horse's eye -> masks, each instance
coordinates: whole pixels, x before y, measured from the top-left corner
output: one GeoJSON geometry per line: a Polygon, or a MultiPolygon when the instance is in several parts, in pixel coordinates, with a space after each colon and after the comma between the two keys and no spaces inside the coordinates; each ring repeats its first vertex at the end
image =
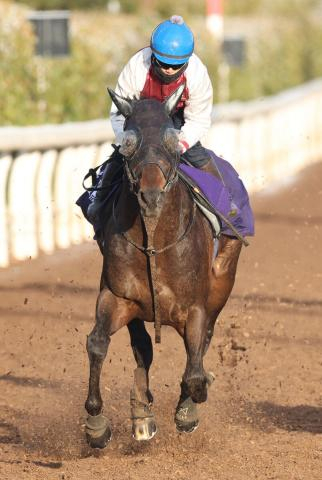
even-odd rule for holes
{"type": "Polygon", "coordinates": [[[120,153],[126,157],[128,157],[132,155],[135,151],[137,147],[138,143],[138,137],[137,133],[133,130],[129,130],[124,132],[124,136],[122,142],[121,148],[119,149],[120,153]]]}
{"type": "Polygon", "coordinates": [[[179,131],[173,128],[166,128],[165,132],[164,130],[163,141],[165,146],[169,152],[174,153],[177,151],[179,138],[179,131]]]}

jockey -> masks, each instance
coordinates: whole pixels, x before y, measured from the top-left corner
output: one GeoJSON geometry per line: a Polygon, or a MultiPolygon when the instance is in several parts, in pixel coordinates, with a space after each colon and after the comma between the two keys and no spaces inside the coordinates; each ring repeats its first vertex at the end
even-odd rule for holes
{"type": "MultiPolygon", "coordinates": [[[[162,102],[177,89],[180,85],[184,84],[185,88],[172,119],[175,127],[179,132],[179,146],[182,157],[194,166],[220,177],[219,173],[208,152],[202,145],[200,141],[206,134],[211,124],[211,116],[213,104],[213,90],[207,69],[197,55],[193,53],[194,49],[194,36],[190,29],[183,20],[181,16],[173,16],[168,20],[164,21],[155,28],[151,36],[150,46],[142,49],[135,54],[124,67],[118,79],[115,92],[125,98],[154,98],[162,102]]],[[[106,169],[100,185],[103,189],[95,192],[87,212],[89,219],[94,221],[97,216],[109,185],[112,181],[115,171],[119,169],[119,154],[115,151],[115,157],[106,169]]],[[[122,144],[123,130],[125,118],[117,111],[117,107],[112,103],[110,117],[116,140],[116,144],[122,144]]]]}

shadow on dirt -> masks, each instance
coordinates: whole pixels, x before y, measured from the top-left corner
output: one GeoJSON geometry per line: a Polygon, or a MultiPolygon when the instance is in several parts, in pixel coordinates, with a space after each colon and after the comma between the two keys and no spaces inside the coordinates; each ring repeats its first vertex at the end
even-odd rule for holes
{"type": "Polygon", "coordinates": [[[322,307],[322,299],[300,299],[292,297],[280,296],[272,295],[254,294],[240,295],[236,294],[232,294],[231,298],[240,300],[248,302],[254,302],[254,305],[247,305],[247,308],[260,305],[262,307],[263,303],[273,305],[274,308],[279,307],[284,307],[288,306],[305,308],[312,307],[322,307]]]}
{"type": "Polygon", "coordinates": [[[290,406],[284,406],[268,402],[261,402],[256,404],[255,409],[252,406],[252,416],[256,415],[257,418],[262,416],[265,421],[266,426],[273,426],[291,432],[297,431],[300,432],[305,432],[315,434],[322,434],[322,407],[318,407],[306,405],[290,406]]]}
{"type": "Polygon", "coordinates": [[[173,420],[173,412],[175,403],[172,398],[160,402],[156,411],[158,434],[151,442],[138,442],[132,438],[128,401],[120,402],[112,401],[106,408],[106,415],[111,420],[113,436],[112,440],[104,450],[91,449],[88,445],[85,438],[84,423],[86,416],[83,405],[83,395],[74,402],[71,397],[65,395],[64,402],[58,399],[47,411],[14,410],[9,408],[4,412],[6,419],[0,419],[0,443],[7,443],[7,447],[11,447],[4,461],[15,463],[23,457],[25,462],[49,468],[58,468],[63,462],[91,458],[105,458],[111,456],[121,458],[130,458],[138,456],[143,462],[142,457],[150,458],[161,450],[185,455],[187,451],[200,452],[210,452],[213,447],[208,430],[205,425],[205,419],[202,419],[203,428],[199,429],[190,436],[181,435],[176,431],[173,420]],[[163,413],[171,411],[171,416],[163,413]]]}
{"type": "Polygon", "coordinates": [[[16,445],[15,454],[19,450],[24,457],[30,460],[35,458],[40,461],[49,459],[53,461],[60,461],[69,459],[82,458],[85,445],[84,434],[80,419],[75,416],[62,415],[53,409],[52,414],[57,414],[55,419],[50,414],[46,415],[42,414],[33,414],[29,412],[15,412],[14,418],[10,418],[10,423],[4,422],[0,420],[0,443],[16,445]]]}
{"type": "MultiPolygon", "coordinates": [[[[44,292],[52,295],[56,295],[64,293],[77,294],[81,291],[82,295],[87,294],[93,294],[98,293],[98,288],[90,287],[85,285],[62,283],[55,283],[33,282],[34,283],[25,283],[21,285],[15,285],[15,291],[20,291],[25,292],[29,291],[44,292]]],[[[0,292],[12,292],[12,287],[5,285],[0,285],[0,292]]]]}
{"type": "Polygon", "coordinates": [[[1,419],[0,420],[0,444],[10,444],[15,445],[20,444],[22,440],[18,429],[11,423],[9,423],[1,419]]]}
{"type": "Polygon", "coordinates": [[[275,214],[260,212],[256,212],[256,220],[266,223],[280,223],[284,225],[296,225],[307,226],[322,225],[322,216],[306,216],[296,215],[298,216],[291,215],[287,215],[279,213],[273,213],[275,214]]]}
{"type": "Polygon", "coordinates": [[[5,382],[14,384],[20,386],[26,386],[44,388],[55,388],[59,387],[59,383],[58,382],[50,381],[44,380],[46,379],[38,378],[24,377],[13,375],[9,372],[9,373],[0,376],[0,382],[5,382]]]}

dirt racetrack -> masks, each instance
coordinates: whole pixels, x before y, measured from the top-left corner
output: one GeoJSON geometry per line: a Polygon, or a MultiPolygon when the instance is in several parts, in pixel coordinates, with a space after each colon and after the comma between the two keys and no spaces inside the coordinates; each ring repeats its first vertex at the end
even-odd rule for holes
{"type": "Polygon", "coordinates": [[[127,330],[122,330],[113,337],[102,377],[102,391],[106,413],[113,423],[113,439],[104,451],[90,451],[85,442],[83,428],[85,413],[83,406],[86,397],[88,370],[85,340],[92,327],[94,309],[99,280],[100,258],[96,245],[92,243],[18,265],[0,272],[1,351],[0,358],[0,480],[36,480],[40,479],[91,480],[161,479],[224,480],[274,479],[283,480],[322,480],[322,163],[310,167],[277,191],[267,191],[253,198],[256,221],[256,236],[242,253],[235,289],[215,328],[215,335],[205,360],[206,367],[215,372],[216,380],[209,392],[208,402],[200,406],[200,427],[194,434],[186,435],[176,433],[173,417],[186,357],[182,341],[172,329],[163,327],[161,345],[156,346],[151,376],[151,386],[155,399],[154,410],[159,431],[150,443],[137,443],[131,437],[129,414],[129,393],[134,365],[127,330]]]}

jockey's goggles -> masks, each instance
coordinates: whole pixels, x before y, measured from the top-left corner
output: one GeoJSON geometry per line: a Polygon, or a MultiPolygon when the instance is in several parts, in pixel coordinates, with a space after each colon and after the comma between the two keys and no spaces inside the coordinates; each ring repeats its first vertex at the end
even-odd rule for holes
{"type": "Polygon", "coordinates": [[[171,69],[176,71],[181,69],[185,64],[186,63],[180,64],[169,64],[162,62],[155,57],[154,56],[154,60],[157,65],[161,68],[166,70],[171,69]]]}

